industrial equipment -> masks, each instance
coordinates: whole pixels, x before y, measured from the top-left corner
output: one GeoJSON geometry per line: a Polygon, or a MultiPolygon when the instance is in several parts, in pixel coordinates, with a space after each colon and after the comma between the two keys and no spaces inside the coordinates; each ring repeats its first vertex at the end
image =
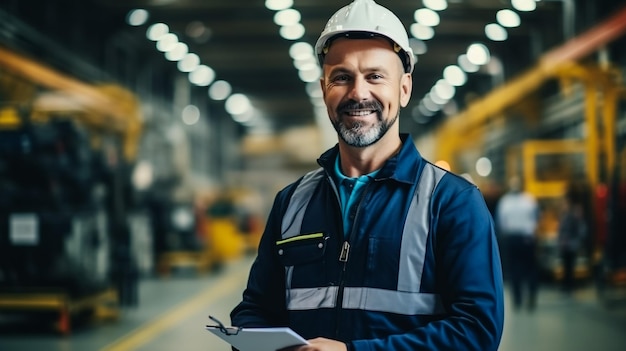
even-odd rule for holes
{"type": "Polygon", "coordinates": [[[112,312],[120,305],[136,304],[137,273],[129,247],[130,237],[125,210],[129,194],[127,169],[134,157],[141,124],[137,101],[131,93],[119,86],[88,84],[62,74],[30,58],[0,47],[0,194],[0,311],[58,311],[56,326],[61,333],[70,333],[72,318],[75,314],[100,311],[105,307],[112,312]]]}

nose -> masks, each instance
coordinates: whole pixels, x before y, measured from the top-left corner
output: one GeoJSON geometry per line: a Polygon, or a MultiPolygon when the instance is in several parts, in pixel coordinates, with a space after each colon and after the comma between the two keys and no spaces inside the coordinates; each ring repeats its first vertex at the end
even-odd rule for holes
{"type": "Polygon", "coordinates": [[[362,77],[354,77],[351,88],[348,96],[351,100],[356,101],[361,101],[368,100],[370,93],[369,89],[369,85],[366,80],[362,77]]]}

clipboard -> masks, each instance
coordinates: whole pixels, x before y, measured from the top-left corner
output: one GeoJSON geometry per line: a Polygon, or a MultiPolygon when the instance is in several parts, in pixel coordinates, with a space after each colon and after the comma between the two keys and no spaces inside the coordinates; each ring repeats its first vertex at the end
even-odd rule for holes
{"type": "Polygon", "coordinates": [[[226,327],[215,317],[209,316],[211,320],[215,321],[218,325],[207,325],[206,330],[217,336],[231,345],[240,351],[276,351],[288,347],[309,344],[305,339],[291,329],[287,327],[252,328],[226,327]]]}

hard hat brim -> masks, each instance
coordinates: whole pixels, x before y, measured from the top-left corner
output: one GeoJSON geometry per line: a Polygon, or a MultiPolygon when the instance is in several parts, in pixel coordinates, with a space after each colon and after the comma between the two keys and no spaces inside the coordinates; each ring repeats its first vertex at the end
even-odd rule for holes
{"type": "Polygon", "coordinates": [[[367,39],[382,38],[386,40],[390,43],[393,50],[399,57],[406,73],[412,73],[414,63],[411,58],[413,54],[412,52],[408,52],[392,39],[383,33],[374,31],[354,30],[345,30],[347,31],[334,32],[329,35],[321,36],[316,44],[316,52],[320,66],[323,66],[324,58],[334,40],[341,38],[354,39],[367,39]]]}

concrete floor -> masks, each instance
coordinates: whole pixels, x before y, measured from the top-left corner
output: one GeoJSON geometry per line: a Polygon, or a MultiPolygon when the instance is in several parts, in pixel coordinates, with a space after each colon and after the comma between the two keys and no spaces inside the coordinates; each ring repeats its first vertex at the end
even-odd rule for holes
{"type": "MultiPolygon", "coordinates": [[[[207,316],[211,314],[227,323],[230,310],[239,300],[252,259],[248,257],[226,264],[220,272],[199,276],[191,274],[180,274],[165,278],[142,279],[139,289],[140,303],[138,307],[124,310],[118,320],[76,327],[69,336],[60,336],[52,330],[30,323],[21,326],[0,324],[0,350],[21,351],[45,350],[50,351],[126,351],[130,350],[161,351],[181,350],[190,351],[230,351],[230,347],[225,342],[204,330],[204,326],[211,323],[207,316]]],[[[500,351],[517,351],[526,350],[547,351],[562,350],[573,351],[584,350],[621,351],[626,350],[626,304],[618,304],[608,309],[597,301],[595,292],[591,286],[583,287],[570,297],[565,297],[553,287],[543,286],[540,291],[536,310],[513,312],[507,295],[505,328],[500,351]]]]}

